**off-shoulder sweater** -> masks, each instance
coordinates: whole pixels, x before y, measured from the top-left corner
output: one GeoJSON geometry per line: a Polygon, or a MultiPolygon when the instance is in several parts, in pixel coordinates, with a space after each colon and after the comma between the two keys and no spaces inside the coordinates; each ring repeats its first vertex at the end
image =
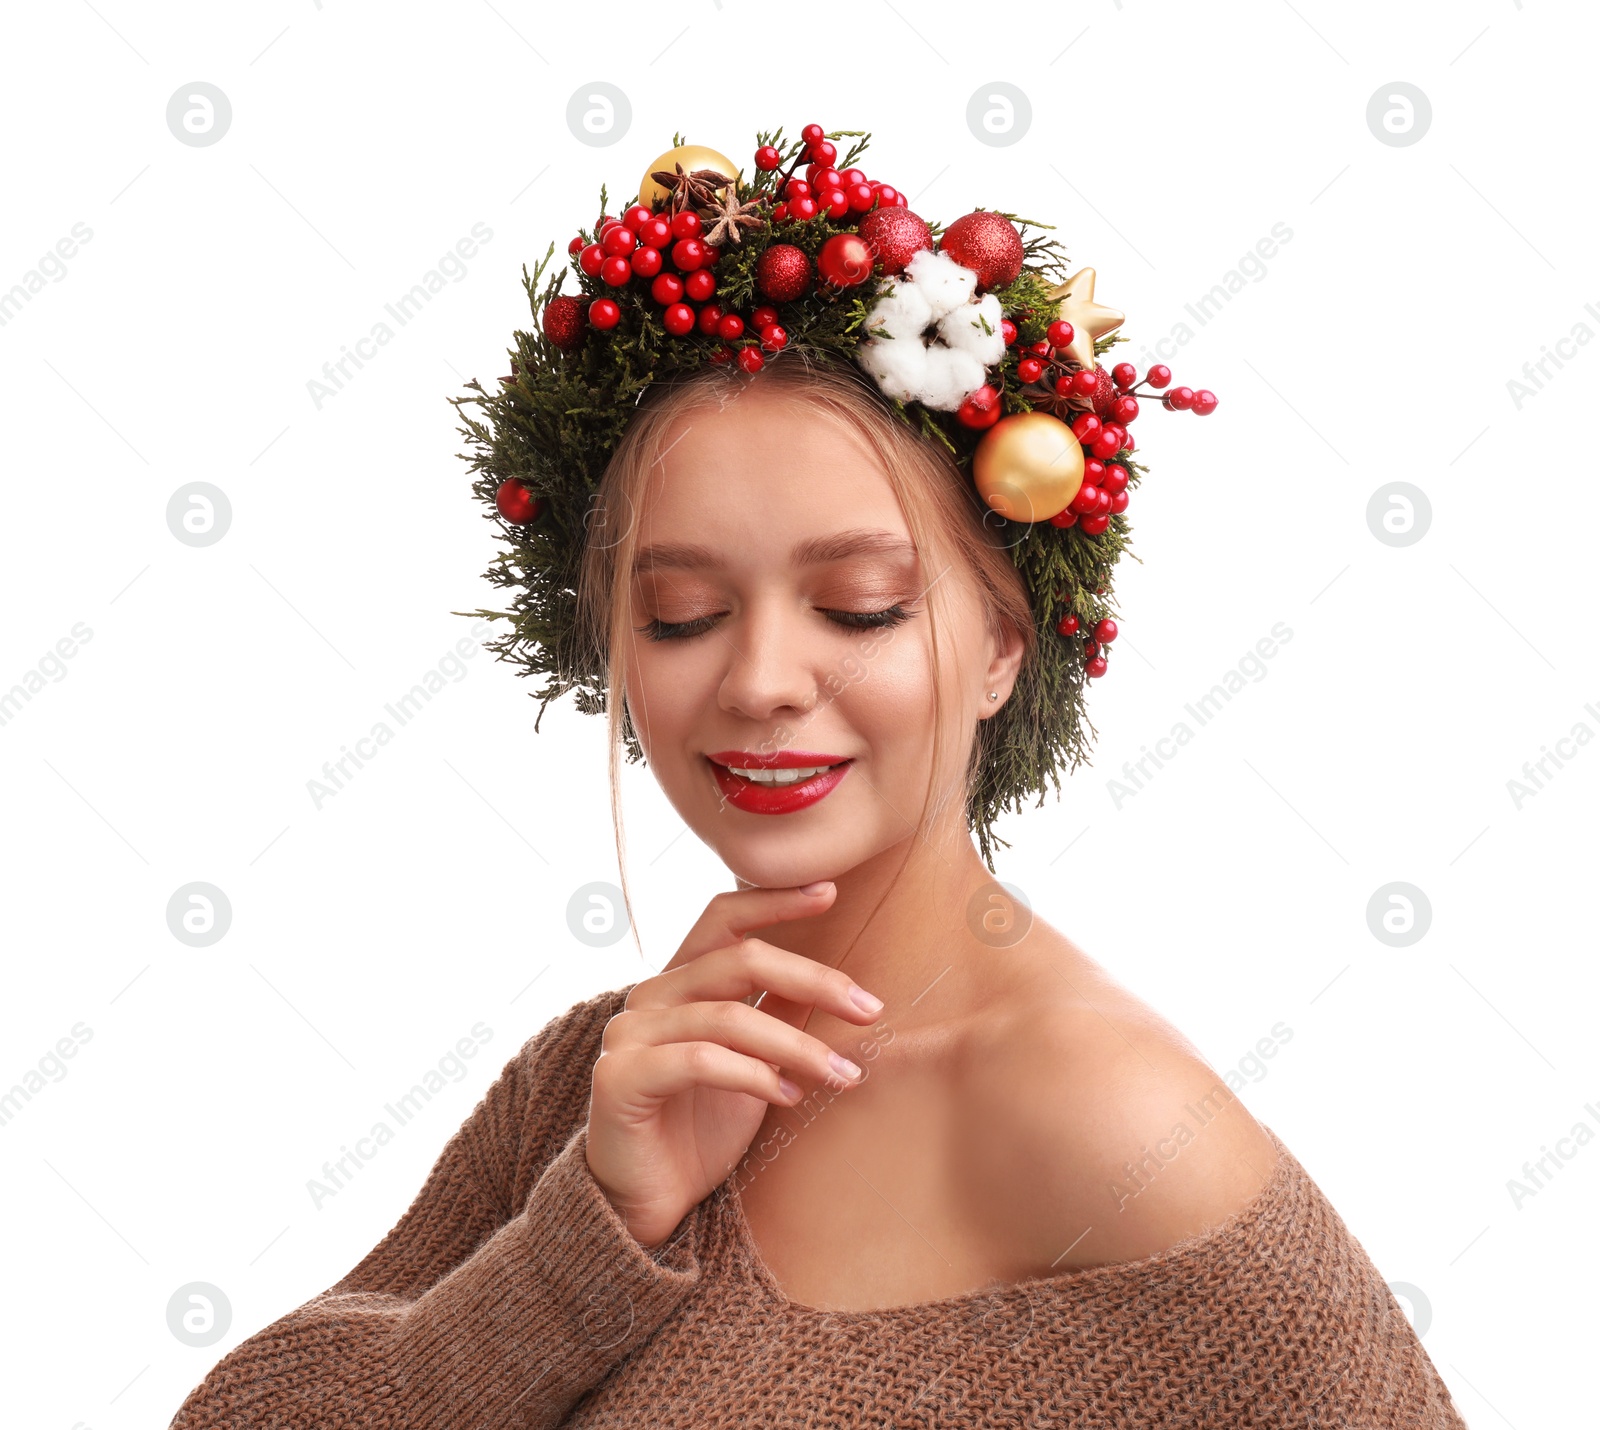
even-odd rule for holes
{"type": "Polygon", "coordinates": [[[522,1046],[442,1152],[413,1203],[385,1238],[337,1284],[233,1347],[185,1399],[169,1430],[589,1430],[593,1427],[1132,1427],[1466,1429],[1445,1387],[1384,1279],[1303,1167],[1268,1127],[1278,1158],[1267,1184],[1223,1222],[1154,1254],[882,1310],[829,1312],[788,1301],[757,1253],[731,1176],[687,1214],[666,1242],[649,1251],[633,1238],[590,1171],[585,1154],[591,1076],[606,1021],[622,1008],[631,984],[575,1004],[522,1046]]]}

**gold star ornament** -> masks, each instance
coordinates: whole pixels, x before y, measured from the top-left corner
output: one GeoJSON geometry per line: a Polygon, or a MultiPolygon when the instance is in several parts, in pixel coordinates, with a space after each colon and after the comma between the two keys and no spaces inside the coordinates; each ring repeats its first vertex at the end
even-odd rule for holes
{"type": "Polygon", "coordinates": [[[1048,293],[1047,298],[1055,307],[1055,317],[1072,324],[1074,336],[1066,351],[1081,367],[1092,370],[1095,366],[1094,342],[1122,325],[1126,317],[1123,313],[1094,302],[1095,274],[1094,268],[1084,268],[1048,293]]]}

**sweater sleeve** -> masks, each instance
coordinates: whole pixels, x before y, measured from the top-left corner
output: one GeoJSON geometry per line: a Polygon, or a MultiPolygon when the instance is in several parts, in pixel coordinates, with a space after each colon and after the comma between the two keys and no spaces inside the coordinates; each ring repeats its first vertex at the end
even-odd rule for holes
{"type": "Polygon", "coordinates": [[[560,1015],[514,1057],[437,1159],[422,1190],[389,1234],[343,1280],[233,1348],[186,1398],[169,1430],[321,1430],[332,1425],[380,1430],[548,1430],[661,1324],[700,1280],[695,1233],[707,1203],[693,1209],[666,1243],[648,1252],[634,1239],[589,1170],[586,1158],[588,1086],[604,1023],[621,1007],[627,988],[602,994],[560,1015]]]}

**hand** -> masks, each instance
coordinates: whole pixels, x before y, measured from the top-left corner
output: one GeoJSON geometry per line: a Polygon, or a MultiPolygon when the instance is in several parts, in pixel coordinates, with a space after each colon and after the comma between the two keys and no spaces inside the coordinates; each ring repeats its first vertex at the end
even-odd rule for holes
{"type": "Polygon", "coordinates": [[[634,986],[621,1010],[607,1022],[593,1072],[586,1155],[591,1172],[638,1242],[648,1250],[663,1243],[687,1213],[728,1177],[762,1125],[770,1104],[793,1105],[806,1094],[806,1081],[840,1092],[860,1081],[832,1068],[830,1046],[801,1029],[815,1006],[851,1022],[869,1024],[879,1015],[854,1003],[849,975],[760,939],[745,937],[746,930],[819,914],[831,905],[837,890],[831,882],[814,895],[793,887],[740,889],[715,896],[664,971],[634,986]],[[765,989],[760,1009],[741,1000],[765,989]],[[785,1068],[796,1085],[784,1091],[779,1074],[785,1068]]]}

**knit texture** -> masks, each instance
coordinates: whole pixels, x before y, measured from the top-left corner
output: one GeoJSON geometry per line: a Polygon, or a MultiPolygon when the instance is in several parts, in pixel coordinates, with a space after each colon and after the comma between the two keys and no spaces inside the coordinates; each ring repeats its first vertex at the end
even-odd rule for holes
{"type": "Polygon", "coordinates": [[[234,1347],[187,1397],[169,1430],[590,1430],[596,1427],[1027,1427],[1378,1430],[1467,1430],[1444,1385],[1380,1273],[1308,1174],[1269,1127],[1279,1159],[1266,1186],[1224,1222],[1152,1256],[884,1310],[833,1313],[788,1302],[758,1255],[731,1178],[689,1212],[666,1243],[648,1252],[634,1240],[589,1171],[585,1154],[590,1079],[605,1023],[622,1008],[632,984],[573,1005],[521,1048],[443,1151],[414,1202],[382,1242],[336,1285],[234,1347]]]}

